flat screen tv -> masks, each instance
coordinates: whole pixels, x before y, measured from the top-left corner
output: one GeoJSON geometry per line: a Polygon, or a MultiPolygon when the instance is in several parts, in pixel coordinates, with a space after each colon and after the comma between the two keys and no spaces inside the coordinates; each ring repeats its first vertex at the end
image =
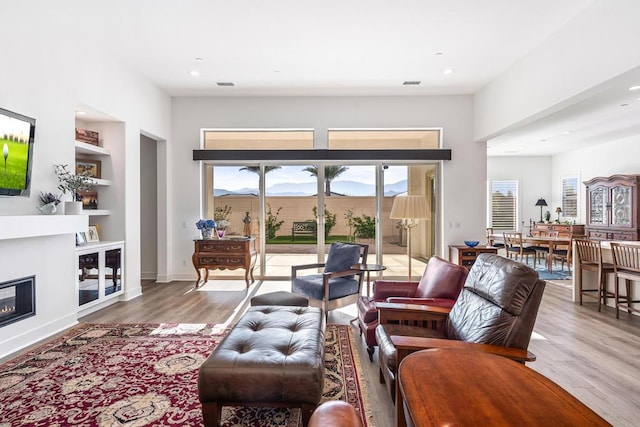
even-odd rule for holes
{"type": "Polygon", "coordinates": [[[0,159],[0,196],[21,196],[28,197],[30,193],[31,173],[33,158],[33,147],[35,131],[35,119],[0,108],[0,148],[2,155],[0,159]]]}

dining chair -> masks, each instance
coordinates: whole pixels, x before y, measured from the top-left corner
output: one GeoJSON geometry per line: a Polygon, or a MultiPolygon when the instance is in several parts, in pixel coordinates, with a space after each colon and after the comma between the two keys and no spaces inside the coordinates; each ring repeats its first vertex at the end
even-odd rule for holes
{"type": "Polygon", "coordinates": [[[514,256],[517,262],[519,255],[520,259],[522,263],[525,256],[528,264],[529,256],[533,256],[533,262],[535,267],[536,263],[536,252],[535,248],[528,246],[524,246],[522,237],[522,233],[518,232],[504,232],[503,235],[507,257],[513,259],[514,256]]]}
{"type": "Polygon", "coordinates": [[[636,303],[640,303],[640,300],[633,300],[631,296],[631,282],[634,281],[640,282],[640,246],[610,242],[611,250],[612,250],[615,280],[615,289],[614,294],[615,302],[616,318],[619,318],[619,307],[626,308],[628,313],[635,312],[640,312],[640,309],[633,307],[632,304],[636,303]],[[621,296],[619,291],[620,279],[624,279],[626,291],[626,295],[621,296]]]}
{"type": "Polygon", "coordinates": [[[598,312],[600,312],[603,302],[606,306],[607,297],[615,298],[614,293],[607,290],[607,280],[608,274],[612,274],[615,272],[613,263],[603,263],[601,245],[600,241],[578,238],[574,240],[575,246],[576,266],[576,270],[579,271],[577,282],[579,301],[580,306],[583,302],[583,295],[588,296],[596,296],[598,300],[598,312]],[[598,278],[598,287],[595,289],[583,289],[583,283],[582,270],[597,272],[598,278]]]}
{"type": "MultiPolygon", "coordinates": [[[[538,260],[543,260],[548,269],[548,266],[550,249],[550,245],[551,244],[547,243],[540,242],[532,246],[536,252],[536,256],[538,260]]],[[[538,237],[558,237],[560,232],[556,231],[541,231],[538,233],[538,237]]]]}
{"type": "Polygon", "coordinates": [[[486,230],[486,237],[487,245],[490,246],[495,247],[499,249],[505,247],[505,243],[502,241],[496,240],[494,235],[494,231],[493,227],[487,227],[486,230]]]}
{"type": "Polygon", "coordinates": [[[561,269],[563,269],[565,261],[567,264],[567,270],[570,274],[571,270],[572,254],[573,240],[573,236],[569,235],[569,243],[561,242],[557,242],[554,246],[553,252],[551,255],[551,262],[553,262],[557,259],[561,261],[561,269]]]}

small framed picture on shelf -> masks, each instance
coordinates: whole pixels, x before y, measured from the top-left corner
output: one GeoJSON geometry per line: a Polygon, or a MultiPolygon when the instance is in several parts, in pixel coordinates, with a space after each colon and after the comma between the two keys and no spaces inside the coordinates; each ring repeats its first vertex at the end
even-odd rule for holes
{"type": "Polygon", "coordinates": [[[97,132],[85,129],[75,128],[75,136],[76,140],[82,142],[97,146],[99,146],[99,133],[97,132]]]}
{"type": "Polygon", "coordinates": [[[92,226],[90,225],[86,234],[87,240],[87,242],[91,243],[92,242],[100,242],[99,238],[98,231],[96,226],[92,226]]]}
{"type": "Polygon", "coordinates": [[[76,246],[83,246],[87,244],[87,240],[85,232],[76,232],[76,246]]]}
{"type": "Polygon", "coordinates": [[[101,161],[92,159],[84,158],[76,158],[76,162],[75,171],[76,175],[85,174],[90,177],[100,179],[101,177],[101,161]]]}
{"type": "Polygon", "coordinates": [[[79,191],[78,193],[82,198],[82,205],[83,209],[98,210],[98,193],[95,191],[79,191]]]}

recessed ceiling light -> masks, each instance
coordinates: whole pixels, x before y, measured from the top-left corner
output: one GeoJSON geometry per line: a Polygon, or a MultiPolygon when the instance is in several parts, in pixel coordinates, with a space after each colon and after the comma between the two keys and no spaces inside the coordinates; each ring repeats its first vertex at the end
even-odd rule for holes
{"type": "Polygon", "coordinates": [[[420,85],[421,83],[421,81],[414,80],[416,81],[404,81],[402,84],[406,86],[415,85],[420,85]]]}
{"type": "Polygon", "coordinates": [[[547,142],[547,140],[545,139],[541,139],[540,142],[547,142]]]}
{"type": "Polygon", "coordinates": [[[201,74],[196,70],[191,70],[190,73],[191,76],[198,76],[201,74]]]}
{"type": "Polygon", "coordinates": [[[435,56],[442,56],[443,54],[443,52],[437,52],[436,51],[435,56]]]}
{"type": "Polygon", "coordinates": [[[565,131],[560,134],[564,135],[567,135],[573,133],[570,131],[565,131]]]}
{"type": "Polygon", "coordinates": [[[454,71],[454,70],[450,68],[446,68],[448,69],[443,70],[443,74],[448,75],[448,74],[452,74],[454,71]]]}
{"type": "Polygon", "coordinates": [[[203,58],[199,57],[196,57],[195,60],[198,61],[203,61],[203,58]]]}
{"type": "Polygon", "coordinates": [[[225,86],[228,87],[232,87],[236,85],[232,82],[216,82],[217,86],[221,86],[221,87],[225,86]]]}
{"type": "Polygon", "coordinates": [[[640,90],[640,85],[636,85],[629,87],[628,91],[633,91],[640,90]]]}
{"type": "Polygon", "coordinates": [[[626,107],[630,104],[624,103],[619,106],[623,107],[626,107]]]}
{"type": "Polygon", "coordinates": [[[87,113],[85,111],[77,110],[76,113],[78,115],[86,115],[87,113]]]}

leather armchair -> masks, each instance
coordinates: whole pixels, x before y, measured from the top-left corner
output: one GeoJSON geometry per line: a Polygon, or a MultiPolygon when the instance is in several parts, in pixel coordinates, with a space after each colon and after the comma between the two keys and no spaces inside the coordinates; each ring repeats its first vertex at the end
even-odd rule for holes
{"type": "Polygon", "coordinates": [[[373,297],[359,297],[357,304],[360,333],[364,335],[370,360],[373,360],[374,348],[377,344],[375,336],[375,330],[378,325],[378,310],[375,304],[382,302],[416,304],[451,308],[458,297],[468,273],[468,269],[433,255],[429,260],[422,277],[419,282],[376,280],[373,285],[373,297]]]}
{"type": "Polygon", "coordinates": [[[522,362],[535,360],[535,356],[527,350],[546,283],[539,279],[535,270],[519,262],[493,254],[483,253],[477,259],[470,271],[460,295],[450,310],[437,307],[424,307],[401,304],[380,304],[380,322],[375,332],[379,348],[380,381],[386,383],[391,395],[395,399],[395,374],[402,357],[412,351],[430,348],[452,347],[491,352],[522,362]]]}

